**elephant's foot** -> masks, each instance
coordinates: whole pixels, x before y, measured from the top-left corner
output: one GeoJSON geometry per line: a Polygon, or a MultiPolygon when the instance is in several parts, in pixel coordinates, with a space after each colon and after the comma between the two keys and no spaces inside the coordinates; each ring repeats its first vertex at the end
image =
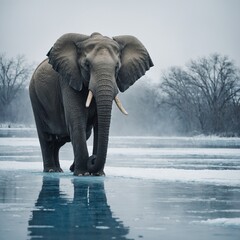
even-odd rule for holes
{"type": "MultiPolygon", "coordinates": [[[[70,167],[70,171],[75,173],[73,174],[76,176],[105,176],[105,174],[103,170],[100,171],[96,173],[90,173],[86,170],[79,170],[75,169],[75,166],[74,161],[73,163],[70,167]]],[[[88,161],[92,163],[93,165],[94,163],[94,162],[96,159],[96,155],[91,155],[93,156],[90,156],[88,161]]]]}
{"type": "MultiPolygon", "coordinates": [[[[105,174],[103,170],[100,171],[96,173],[91,173],[91,176],[105,176],[105,174]]],[[[91,164],[95,164],[94,163],[97,157],[96,155],[93,155],[89,157],[89,161],[91,164]]]]}
{"type": "Polygon", "coordinates": [[[73,172],[74,172],[74,176],[90,176],[90,173],[86,170],[79,170],[75,169],[75,166],[74,161],[73,163],[70,167],[70,171],[73,172]]]}
{"type": "Polygon", "coordinates": [[[101,172],[93,173],[90,174],[89,172],[77,172],[75,173],[74,171],[74,175],[77,176],[105,176],[105,174],[102,170],[101,172]]]}
{"type": "Polygon", "coordinates": [[[76,176],[90,176],[90,173],[86,171],[76,171],[75,169],[74,174],[76,176]]]}
{"type": "Polygon", "coordinates": [[[63,170],[59,167],[47,167],[49,168],[44,168],[44,172],[56,173],[63,172],[63,170]]]}
{"type": "Polygon", "coordinates": [[[105,175],[104,171],[102,171],[95,173],[91,173],[91,176],[105,176],[105,175]]]}

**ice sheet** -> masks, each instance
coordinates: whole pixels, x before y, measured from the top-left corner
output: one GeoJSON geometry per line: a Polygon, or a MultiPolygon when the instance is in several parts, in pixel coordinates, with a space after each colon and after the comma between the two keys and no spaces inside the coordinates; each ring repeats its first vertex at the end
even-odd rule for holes
{"type": "MultiPolygon", "coordinates": [[[[230,139],[211,137],[187,138],[139,137],[110,137],[108,156],[105,169],[106,177],[74,177],[69,170],[73,157],[71,144],[65,145],[60,152],[61,163],[64,173],[42,173],[43,166],[39,143],[37,138],[9,138],[0,138],[0,224],[1,240],[16,239],[30,239],[54,237],[59,240],[66,239],[147,239],[156,240],[163,239],[170,240],[174,239],[197,240],[207,239],[212,240],[238,240],[240,231],[240,142],[238,138],[230,139]]],[[[90,153],[92,149],[90,140],[89,149],[90,153]]]]}

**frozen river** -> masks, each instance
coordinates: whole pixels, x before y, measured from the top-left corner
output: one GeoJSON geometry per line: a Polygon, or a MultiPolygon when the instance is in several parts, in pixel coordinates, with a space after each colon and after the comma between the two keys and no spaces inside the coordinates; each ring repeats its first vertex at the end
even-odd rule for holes
{"type": "MultiPolygon", "coordinates": [[[[61,163],[64,173],[42,173],[42,163],[38,140],[32,133],[24,130],[0,131],[0,240],[20,239],[96,239],[100,240],[117,239],[144,239],[148,240],[171,239],[208,239],[225,240],[240,239],[240,138],[196,137],[188,138],[180,137],[111,137],[105,171],[107,177],[74,177],[68,169],[72,162],[73,155],[70,144],[65,144],[60,153],[61,163]],[[21,132],[27,133],[22,136],[21,132]]],[[[92,147],[89,141],[90,152],[92,147]]]]}

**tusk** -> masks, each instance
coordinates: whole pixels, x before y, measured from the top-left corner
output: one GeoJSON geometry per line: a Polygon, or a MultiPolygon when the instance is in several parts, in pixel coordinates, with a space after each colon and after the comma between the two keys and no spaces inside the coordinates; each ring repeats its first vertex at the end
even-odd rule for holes
{"type": "Polygon", "coordinates": [[[86,102],[86,107],[88,108],[90,105],[93,97],[93,93],[89,90],[88,96],[86,102]]]}
{"type": "Polygon", "coordinates": [[[115,100],[115,102],[119,109],[123,114],[128,115],[127,111],[125,110],[119,98],[118,97],[117,95],[114,100],[115,100]]]}

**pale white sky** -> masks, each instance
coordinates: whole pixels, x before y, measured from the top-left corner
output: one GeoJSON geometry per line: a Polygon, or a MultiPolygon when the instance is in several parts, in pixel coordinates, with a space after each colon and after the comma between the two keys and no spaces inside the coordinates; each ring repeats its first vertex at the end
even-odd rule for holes
{"type": "Polygon", "coordinates": [[[138,37],[147,48],[155,65],[151,70],[147,72],[147,76],[157,81],[160,77],[162,71],[173,65],[178,65],[182,66],[191,59],[211,54],[217,52],[228,56],[235,61],[236,65],[240,67],[240,0],[142,0],[66,0],[0,0],[0,53],[5,52],[9,57],[13,57],[19,54],[24,54],[30,63],[33,62],[38,63],[44,59],[46,54],[58,37],[67,32],[76,32],[89,35],[93,32],[99,32],[110,37],[112,36],[129,34],[138,37]]]}

